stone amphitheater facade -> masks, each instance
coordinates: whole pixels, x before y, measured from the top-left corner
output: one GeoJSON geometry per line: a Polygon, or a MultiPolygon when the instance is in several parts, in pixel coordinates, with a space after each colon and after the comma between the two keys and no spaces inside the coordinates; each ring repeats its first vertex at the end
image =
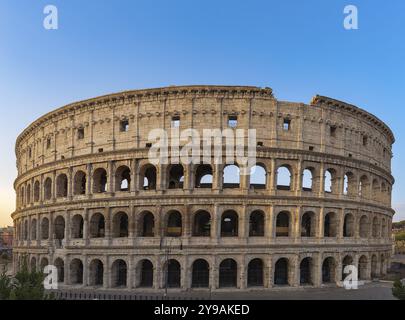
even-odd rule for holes
{"type": "Polygon", "coordinates": [[[14,186],[17,193],[17,209],[12,215],[15,227],[14,264],[16,272],[25,258],[30,268],[42,268],[49,264],[57,266],[61,288],[122,289],[137,292],[171,290],[264,290],[278,287],[323,286],[340,284],[346,264],[357,266],[360,279],[367,280],[385,275],[392,251],[391,225],[394,212],[391,207],[391,192],[394,179],[391,174],[393,134],[385,124],[373,115],[355,106],[323,96],[315,96],[309,104],[277,101],[271,89],[245,86],[173,86],[164,88],[131,91],[108,95],[71,104],[49,113],[32,123],[17,139],[16,148],[18,175],[14,186]],[[249,175],[237,177],[223,173],[233,166],[218,164],[162,164],[155,166],[148,161],[150,142],[147,135],[154,128],[169,129],[174,126],[184,129],[228,128],[257,129],[257,180],[253,181],[249,175]],[[283,181],[280,177],[283,171],[288,173],[283,181]]]}

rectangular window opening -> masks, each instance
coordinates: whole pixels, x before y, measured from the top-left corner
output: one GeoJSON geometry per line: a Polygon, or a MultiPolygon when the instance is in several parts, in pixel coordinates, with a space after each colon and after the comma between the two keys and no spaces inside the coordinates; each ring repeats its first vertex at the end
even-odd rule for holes
{"type": "Polygon", "coordinates": [[[122,120],[120,123],[120,131],[123,132],[128,132],[129,130],[129,121],[127,120],[122,120]]]}
{"type": "Polygon", "coordinates": [[[80,140],[84,139],[84,128],[79,128],[77,133],[77,137],[79,141],[80,140]]]}
{"type": "Polygon", "coordinates": [[[236,128],[238,123],[238,119],[237,116],[233,115],[230,115],[228,118],[228,127],[232,128],[236,128]]]}
{"type": "Polygon", "coordinates": [[[291,120],[289,119],[284,119],[283,124],[283,130],[288,131],[291,129],[291,120]]]}
{"type": "Polygon", "coordinates": [[[330,129],[330,136],[332,137],[336,137],[336,130],[337,130],[336,126],[331,126],[330,129]]]}
{"type": "Polygon", "coordinates": [[[171,126],[173,128],[179,128],[180,126],[180,116],[174,116],[172,117],[171,126]]]}
{"type": "Polygon", "coordinates": [[[367,136],[363,136],[363,146],[367,146],[368,142],[368,140],[367,136]]]}

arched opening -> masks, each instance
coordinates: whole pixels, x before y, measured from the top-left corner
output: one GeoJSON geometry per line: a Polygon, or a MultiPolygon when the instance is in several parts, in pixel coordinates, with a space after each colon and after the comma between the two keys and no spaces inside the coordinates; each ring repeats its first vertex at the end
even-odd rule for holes
{"type": "Polygon", "coordinates": [[[35,257],[32,257],[31,260],[30,264],[30,268],[31,272],[36,272],[37,266],[37,261],[35,257]]]}
{"type": "Polygon", "coordinates": [[[96,213],[94,214],[93,214],[90,220],[90,238],[101,238],[105,237],[105,220],[104,216],[100,213],[96,213]]]}
{"type": "Polygon", "coordinates": [[[106,170],[102,168],[99,168],[95,170],[93,176],[93,193],[103,193],[107,192],[107,174],[106,170]]]}
{"type": "Polygon", "coordinates": [[[331,283],[335,282],[335,270],[336,266],[335,261],[333,257],[328,257],[323,261],[322,268],[322,283],[331,283]]]}
{"type": "Polygon", "coordinates": [[[118,259],[112,264],[111,272],[112,280],[111,278],[112,287],[116,288],[119,287],[126,287],[127,285],[127,264],[124,260],[118,259]]]}
{"type": "Polygon", "coordinates": [[[58,283],[63,283],[64,281],[64,273],[65,275],[64,268],[64,263],[63,259],[59,258],[58,258],[54,260],[54,265],[57,269],[57,273],[58,283]]]}
{"type": "Polygon", "coordinates": [[[337,222],[336,213],[332,212],[325,214],[324,223],[324,237],[336,237],[337,235],[337,222]]]}
{"type": "Polygon", "coordinates": [[[324,191],[324,192],[329,193],[334,193],[335,191],[335,185],[334,187],[335,181],[336,173],[334,169],[327,169],[325,172],[324,191]]]}
{"type": "Polygon", "coordinates": [[[202,259],[197,259],[199,260],[194,261],[192,268],[192,287],[195,288],[208,288],[209,286],[209,265],[207,261],[202,259]]]}
{"type": "Polygon", "coordinates": [[[194,216],[193,232],[193,236],[204,237],[208,237],[210,236],[211,222],[211,217],[209,212],[205,211],[198,211],[194,216]]]}
{"type": "Polygon", "coordinates": [[[312,191],[313,187],[313,175],[314,169],[312,168],[308,168],[303,171],[302,188],[303,191],[312,191]]]}
{"type": "Polygon", "coordinates": [[[359,234],[361,238],[367,238],[369,235],[369,225],[367,216],[363,215],[360,219],[359,224],[359,234]]]}
{"type": "Polygon", "coordinates": [[[202,164],[197,167],[195,175],[195,187],[198,188],[205,188],[210,189],[212,188],[213,180],[213,171],[211,165],[206,164],[202,164]]]}
{"type": "Polygon", "coordinates": [[[300,284],[303,285],[311,285],[313,284],[312,277],[312,271],[313,263],[312,258],[308,257],[307,257],[303,259],[300,264],[300,284]]]}
{"type": "Polygon", "coordinates": [[[290,221],[290,213],[285,211],[281,211],[277,216],[276,221],[276,237],[289,237],[290,221]]]}
{"type": "Polygon", "coordinates": [[[85,195],[86,193],[86,175],[83,171],[79,171],[75,174],[74,181],[74,188],[73,186],[74,191],[74,195],[85,195]]]}
{"type": "Polygon", "coordinates": [[[56,193],[58,198],[65,197],[67,197],[68,185],[68,179],[66,175],[67,174],[61,174],[57,177],[56,184],[57,182],[56,188],[57,186],[57,190],[56,193]]]}
{"type": "Polygon", "coordinates": [[[92,260],[89,266],[89,285],[92,286],[103,286],[104,276],[104,267],[102,261],[98,259],[93,259],[95,260],[92,260]]]}
{"type": "Polygon", "coordinates": [[[71,284],[83,284],[83,264],[81,260],[77,259],[73,259],[70,264],[70,280],[71,284]]]}
{"type": "Polygon", "coordinates": [[[65,238],[65,220],[62,216],[58,216],[54,221],[54,227],[55,239],[57,240],[61,240],[65,238]]]}
{"type": "Polygon", "coordinates": [[[28,220],[25,220],[24,223],[23,238],[26,242],[28,239],[28,220]]]}
{"type": "Polygon", "coordinates": [[[49,260],[47,258],[43,257],[40,261],[40,268],[41,272],[44,272],[45,266],[46,268],[49,264],[49,260]]]}
{"type": "Polygon", "coordinates": [[[154,219],[154,215],[150,212],[145,212],[141,214],[140,225],[140,236],[143,237],[154,237],[154,223],[155,225],[154,219]]]}
{"type": "Polygon", "coordinates": [[[221,222],[221,237],[237,237],[238,235],[238,215],[235,211],[231,210],[227,210],[229,211],[225,211],[222,215],[221,222]]]}
{"type": "Polygon", "coordinates": [[[39,181],[35,181],[34,186],[34,202],[39,202],[40,200],[40,185],[39,181]]]}
{"type": "Polygon", "coordinates": [[[368,279],[367,272],[368,261],[367,257],[363,255],[363,256],[360,257],[358,265],[358,272],[359,280],[366,280],[368,279]]]}
{"type": "Polygon", "coordinates": [[[388,200],[388,196],[387,191],[388,193],[387,185],[383,182],[382,181],[381,188],[381,192],[379,196],[379,200],[384,203],[386,203],[388,200]]]}
{"type": "Polygon", "coordinates": [[[263,261],[260,259],[253,259],[248,265],[248,274],[247,285],[251,287],[258,287],[263,286],[264,282],[264,272],[263,261]]]}
{"type": "Polygon", "coordinates": [[[128,219],[128,215],[124,212],[120,212],[116,214],[115,214],[113,218],[113,237],[115,238],[119,238],[128,237],[129,233],[128,226],[129,226],[128,219]]]}
{"type": "Polygon", "coordinates": [[[179,164],[177,164],[169,166],[168,171],[168,184],[167,188],[170,189],[183,189],[184,185],[184,170],[183,166],[179,164]]]}
{"type": "Polygon", "coordinates": [[[30,204],[31,202],[31,186],[32,185],[28,184],[27,189],[27,204],[30,204]]]}
{"type": "Polygon", "coordinates": [[[288,259],[284,258],[281,258],[276,262],[274,270],[274,284],[277,285],[288,285],[289,283],[288,270],[289,272],[289,264],[288,259]]]}
{"type": "Polygon", "coordinates": [[[373,238],[377,238],[379,237],[379,233],[380,227],[379,221],[377,217],[375,217],[373,218],[372,227],[372,234],[373,238]]]}
{"type": "Polygon", "coordinates": [[[382,238],[386,238],[387,236],[387,226],[386,221],[383,217],[381,227],[381,236],[382,238]]]}
{"type": "Polygon", "coordinates": [[[20,201],[21,205],[25,205],[25,189],[26,188],[22,187],[20,189],[20,201]]]}
{"type": "Polygon", "coordinates": [[[43,218],[41,222],[41,238],[42,240],[46,240],[49,239],[49,222],[48,218],[43,218]]]}
{"type": "Polygon", "coordinates": [[[223,174],[223,188],[240,188],[240,170],[238,166],[236,165],[228,165],[224,167],[223,174]]]}
{"type": "Polygon", "coordinates": [[[171,259],[167,262],[166,266],[165,275],[166,283],[165,287],[168,288],[177,288],[181,287],[181,268],[180,264],[177,260],[171,259]]]}
{"type": "Polygon", "coordinates": [[[380,200],[379,199],[380,191],[380,185],[377,179],[373,179],[372,186],[372,199],[376,201],[380,200]]]}
{"type": "Polygon", "coordinates": [[[144,288],[148,288],[153,286],[153,271],[154,273],[153,267],[153,263],[148,260],[142,260],[139,265],[140,265],[140,282],[139,280],[140,285],[139,286],[144,288]]]}
{"type": "Polygon", "coordinates": [[[168,213],[167,218],[166,236],[171,237],[181,237],[182,235],[182,216],[180,212],[176,211],[172,211],[168,213]]]}
{"type": "Polygon", "coordinates": [[[34,218],[31,222],[31,240],[36,240],[37,238],[37,220],[35,219],[34,218]]]}
{"type": "Polygon", "coordinates": [[[237,287],[237,264],[235,260],[231,259],[227,259],[223,261],[222,261],[219,268],[219,288],[237,287]]]}
{"type": "Polygon", "coordinates": [[[291,170],[289,166],[282,166],[277,169],[277,189],[280,190],[292,190],[292,178],[291,170]]]}
{"type": "Polygon", "coordinates": [[[47,178],[44,183],[44,199],[47,200],[51,200],[52,196],[52,180],[49,178],[47,178]]]}
{"type": "Polygon", "coordinates": [[[375,278],[379,276],[377,266],[377,256],[375,255],[373,255],[371,261],[371,274],[372,278],[375,278]]]}
{"type": "Polygon", "coordinates": [[[260,237],[264,236],[264,214],[262,211],[256,210],[251,213],[249,223],[249,236],[254,237],[260,237]]]}
{"type": "Polygon", "coordinates": [[[346,270],[344,269],[348,266],[353,266],[353,258],[349,255],[348,255],[344,257],[342,261],[342,281],[344,281],[350,274],[351,276],[352,271],[348,272],[350,270],[346,270]]]}
{"type": "Polygon", "coordinates": [[[264,165],[259,164],[257,165],[252,167],[250,173],[250,188],[253,189],[266,189],[266,185],[267,175],[266,169],[264,165]]]}
{"type": "Polygon", "coordinates": [[[354,218],[352,214],[346,214],[344,219],[343,232],[343,237],[353,237],[354,235],[354,218]]]}
{"type": "Polygon", "coordinates": [[[385,258],[383,254],[381,254],[380,267],[380,272],[381,276],[385,275],[386,271],[385,258]]]}
{"type": "Polygon", "coordinates": [[[356,189],[357,189],[355,176],[354,175],[352,172],[347,172],[344,177],[344,189],[343,191],[344,195],[353,196],[357,195],[356,194],[356,189]]]}
{"type": "Polygon", "coordinates": [[[153,165],[149,164],[141,168],[140,173],[140,181],[141,185],[140,188],[144,190],[156,190],[156,181],[157,173],[156,169],[153,165]]]}
{"type": "Polygon", "coordinates": [[[305,212],[302,217],[301,222],[301,237],[315,237],[316,235],[316,224],[315,213],[313,212],[305,212]]]}
{"type": "Polygon", "coordinates": [[[71,234],[73,239],[82,239],[83,237],[83,232],[84,222],[83,217],[79,214],[75,214],[77,215],[74,215],[71,221],[71,234]]]}
{"type": "Polygon", "coordinates": [[[368,177],[365,175],[363,175],[360,179],[358,191],[358,195],[363,198],[368,199],[370,196],[370,183],[368,177]]]}
{"type": "Polygon", "coordinates": [[[131,170],[126,166],[120,166],[116,171],[115,178],[116,182],[115,189],[117,191],[128,191],[130,190],[131,180],[131,170]]]}

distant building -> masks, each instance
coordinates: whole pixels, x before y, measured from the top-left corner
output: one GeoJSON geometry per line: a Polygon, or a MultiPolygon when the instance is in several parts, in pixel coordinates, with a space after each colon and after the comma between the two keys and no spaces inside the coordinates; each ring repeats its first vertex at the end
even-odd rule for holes
{"type": "Polygon", "coordinates": [[[11,248],[13,243],[13,227],[7,227],[5,228],[0,228],[0,249],[9,248],[11,248]]]}

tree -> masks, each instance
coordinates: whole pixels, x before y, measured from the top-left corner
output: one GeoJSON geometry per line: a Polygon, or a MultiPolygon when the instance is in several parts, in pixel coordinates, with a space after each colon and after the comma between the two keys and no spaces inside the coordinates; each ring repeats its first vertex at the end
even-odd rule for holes
{"type": "Polygon", "coordinates": [[[33,271],[29,271],[28,266],[27,259],[23,259],[22,264],[20,269],[17,273],[13,278],[9,276],[4,272],[0,275],[0,300],[38,300],[53,299],[53,296],[46,293],[43,283],[46,276],[41,272],[33,271]]]}
{"type": "Polygon", "coordinates": [[[405,287],[399,279],[397,279],[394,283],[392,290],[392,294],[397,298],[400,300],[405,300],[405,287]]]}

